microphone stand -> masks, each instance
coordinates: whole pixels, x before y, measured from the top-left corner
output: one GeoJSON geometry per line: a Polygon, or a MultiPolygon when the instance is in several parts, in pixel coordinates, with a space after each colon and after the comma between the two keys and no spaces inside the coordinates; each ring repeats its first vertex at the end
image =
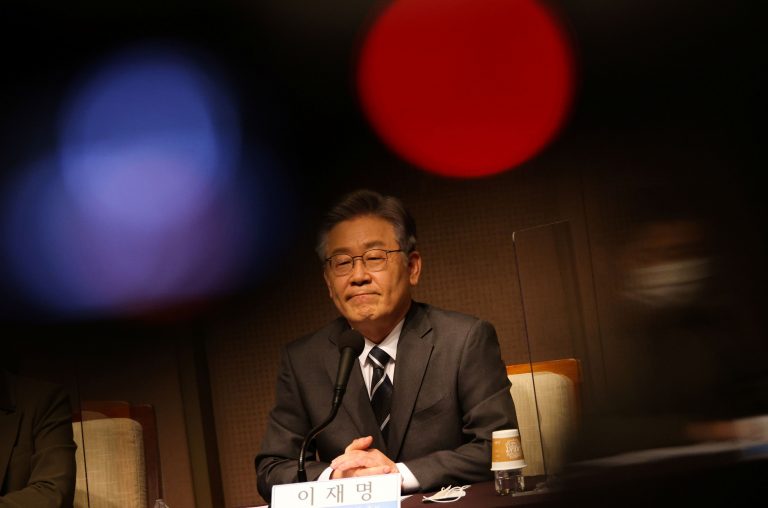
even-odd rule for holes
{"type": "Polygon", "coordinates": [[[312,429],[303,441],[298,459],[297,476],[298,482],[302,483],[307,481],[305,466],[305,454],[310,442],[324,429],[329,425],[336,416],[346,389],[351,371],[355,358],[361,354],[364,347],[364,340],[362,334],[355,330],[350,329],[343,333],[339,338],[339,347],[340,357],[334,390],[334,394],[331,411],[324,421],[312,429]]]}
{"type": "Polygon", "coordinates": [[[298,466],[297,470],[298,482],[302,483],[307,481],[305,466],[305,457],[306,449],[311,441],[331,423],[337,414],[343,396],[345,392],[345,386],[340,387],[336,387],[334,398],[331,410],[325,420],[311,430],[304,440],[302,444],[298,460],[298,466]]]}

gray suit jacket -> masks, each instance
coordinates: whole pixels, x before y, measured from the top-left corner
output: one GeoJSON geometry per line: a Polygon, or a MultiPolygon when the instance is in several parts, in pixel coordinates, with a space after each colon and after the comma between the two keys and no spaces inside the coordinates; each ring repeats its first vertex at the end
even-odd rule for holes
{"type": "Polygon", "coordinates": [[[72,415],[68,397],[60,387],[45,382],[13,376],[0,369],[0,482],[0,507],[39,508],[72,507],[75,484],[75,454],[76,446],[73,440],[72,415]]]}
{"type": "MultiPolygon", "coordinates": [[[[422,490],[434,490],[441,486],[490,480],[490,442],[492,430],[518,427],[508,379],[493,325],[476,318],[414,302],[407,316],[398,344],[388,443],[385,443],[377,425],[358,363],[353,367],[346,393],[337,417],[318,437],[306,460],[307,477],[313,481],[354,438],[373,435],[373,447],[379,449],[395,462],[403,462],[417,478],[422,490]]],[[[270,415],[261,450],[255,460],[260,494],[266,499],[270,498],[272,485],[297,482],[297,459],[304,436],[327,416],[332,404],[333,388],[339,360],[336,338],[350,326],[340,318],[317,332],[288,344],[283,352],[276,390],[276,404],[270,415]]]]}

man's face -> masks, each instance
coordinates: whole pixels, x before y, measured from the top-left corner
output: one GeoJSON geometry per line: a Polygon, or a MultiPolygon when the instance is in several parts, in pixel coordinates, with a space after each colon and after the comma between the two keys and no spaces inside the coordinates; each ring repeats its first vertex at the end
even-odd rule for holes
{"type": "MultiPolygon", "coordinates": [[[[330,296],[340,313],[349,321],[351,325],[373,341],[382,340],[405,315],[411,303],[411,288],[418,283],[422,261],[417,251],[409,254],[394,251],[388,255],[388,260],[384,271],[368,272],[360,258],[355,259],[352,272],[342,276],[335,275],[326,264],[324,274],[330,296]]],[[[400,249],[392,224],[386,220],[375,216],[362,216],[338,223],[327,235],[326,258],[339,253],[357,257],[369,249],[378,248],[388,250],[400,249]]]]}

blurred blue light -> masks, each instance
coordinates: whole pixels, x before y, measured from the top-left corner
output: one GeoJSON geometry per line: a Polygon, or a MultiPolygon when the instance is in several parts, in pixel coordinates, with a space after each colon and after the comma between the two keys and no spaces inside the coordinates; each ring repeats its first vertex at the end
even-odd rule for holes
{"type": "Polygon", "coordinates": [[[46,161],[26,169],[10,189],[5,212],[5,243],[11,270],[30,300],[49,308],[61,311],[137,310],[171,302],[210,295],[234,286],[253,253],[254,215],[248,203],[250,195],[233,190],[223,193],[193,220],[167,228],[154,230],[123,224],[116,226],[113,219],[87,213],[68,193],[54,162],[46,161]]]}
{"type": "Polygon", "coordinates": [[[66,106],[61,129],[61,163],[67,187],[78,202],[93,213],[152,229],[183,221],[199,212],[231,178],[234,164],[238,159],[240,140],[233,106],[213,80],[191,61],[175,52],[150,48],[124,53],[98,71],[79,88],[66,106]]]}
{"type": "Polygon", "coordinates": [[[72,225],[72,208],[65,203],[65,194],[60,192],[61,184],[54,161],[44,160],[30,165],[10,187],[6,199],[7,206],[4,211],[6,250],[10,263],[10,270],[30,298],[48,306],[70,306],[77,307],[80,303],[80,282],[86,280],[73,270],[61,268],[70,266],[71,251],[60,248],[62,233],[72,225]]]}
{"type": "Polygon", "coordinates": [[[252,148],[246,158],[240,151],[241,139],[234,104],[213,73],[174,51],[144,49],[121,54],[81,83],[63,109],[60,151],[22,168],[5,197],[4,242],[10,272],[29,298],[47,308],[65,312],[113,312],[134,311],[215,294],[238,285],[251,266],[270,257],[290,216],[290,199],[285,199],[268,153],[252,148]]]}

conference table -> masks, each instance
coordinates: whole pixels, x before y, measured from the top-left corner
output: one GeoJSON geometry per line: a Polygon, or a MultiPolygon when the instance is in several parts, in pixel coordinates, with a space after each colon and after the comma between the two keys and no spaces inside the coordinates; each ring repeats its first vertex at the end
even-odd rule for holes
{"type": "MultiPolygon", "coordinates": [[[[407,508],[444,505],[467,508],[471,507],[488,508],[534,505],[542,505],[557,498],[558,493],[544,489],[536,489],[536,485],[540,485],[544,478],[543,476],[526,477],[526,491],[515,495],[501,496],[496,494],[492,481],[477,483],[472,485],[465,490],[465,496],[455,502],[445,503],[424,503],[423,498],[434,493],[419,493],[405,497],[401,502],[401,508],[407,508]]],[[[267,505],[247,508],[269,508],[267,505]]]]}
{"type": "MultiPolygon", "coordinates": [[[[766,506],[768,502],[768,442],[734,442],[702,443],[697,445],[646,450],[623,454],[603,459],[573,464],[558,477],[526,477],[526,492],[501,497],[495,493],[493,482],[481,482],[467,487],[465,496],[454,502],[444,503],[457,508],[487,508],[533,506],[540,508],[581,507],[596,508],[672,506],[766,506]]],[[[401,502],[402,508],[424,507],[438,503],[424,503],[426,493],[413,495],[401,502]]]]}
{"type": "Polygon", "coordinates": [[[494,482],[490,481],[473,484],[465,490],[465,496],[453,502],[447,503],[425,503],[423,498],[434,493],[421,493],[410,496],[401,502],[401,508],[408,508],[443,505],[466,508],[475,507],[491,508],[542,505],[552,502],[558,498],[559,493],[553,490],[545,489],[535,489],[535,486],[543,481],[544,477],[526,477],[526,491],[518,494],[502,496],[495,493],[494,482]]]}
{"type": "Polygon", "coordinates": [[[449,503],[426,503],[423,498],[434,493],[416,493],[401,500],[401,508],[449,505],[458,508],[497,508],[527,506],[542,508],[573,508],[578,507],[597,508],[675,506],[765,506],[768,501],[768,439],[749,442],[720,442],[638,451],[600,459],[572,464],[559,477],[526,476],[526,492],[504,496],[497,495],[492,481],[476,483],[466,488],[464,497],[449,503]]]}

